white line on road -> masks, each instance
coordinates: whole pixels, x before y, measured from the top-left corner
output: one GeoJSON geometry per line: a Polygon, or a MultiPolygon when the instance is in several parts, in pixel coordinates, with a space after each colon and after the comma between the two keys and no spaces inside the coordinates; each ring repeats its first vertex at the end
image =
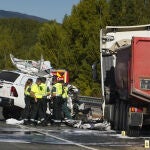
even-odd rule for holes
{"type": "Polygon", "coordinates": [[[76,145],[76,146],[91,150],[99,150],[91,147],[89,147],[81,144],[75,143],[75,142],[64,139],[51,134],[43,132],[43,130],[42,129],[32,128],[34,127],[30,128],[32,127],[27,127],[22,125],[18,125],[22,128],[27,129],[32,129],[33,131],[33,129],[40,133],[53,138],[66,142],[70,143],[68,144],[76,145]]]}

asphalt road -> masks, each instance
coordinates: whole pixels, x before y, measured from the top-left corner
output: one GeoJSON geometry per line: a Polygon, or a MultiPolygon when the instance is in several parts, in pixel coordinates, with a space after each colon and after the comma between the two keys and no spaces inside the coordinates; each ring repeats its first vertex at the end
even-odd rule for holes
{"type": "Polygon", "coordinates": [[[88,130],[73,128],[66,126],[61,127],[55,126],[39,127],[41,126],[34,127],[30,126],[18,125],[7,125],[4,121],[0,121],[0,149],[10,150],[17,150],[32,149],[32,150],[36,149],[45,150],[49,149],[54,150],[100,150],[98,149],[104,150],[111,149],[109,150],[117,149],[128,150],[132,149],[137,150],[145,149],[144,147],[144,143],[145,139],[149,139],[150,141],[150,137],[130,138],[125,136],[125,137],[120,134],[118,134],[114,131],[104,131],[88,130]]]}
{"type": "Polygon", "coordinates": [[[45,127],[38,126],[34,127],[33,126],[15,125],[6,124],[6,122],[2,117],[0,113],[0,149],[3,150],[24,150],[28,149],[37,150],[37,149],[44,150],[50,150],[48,149],[55,150],[121,150],[119,149],[126,150],[145,150],[144,145],[145,140],[150,140],[150,137],[146,136],[142,136],[137,138],[133,138],[125,136],[122,136],[119,132],[119,134],[112,130],[106,131],[81,129],[77,128],[69,127],[62,124],[64,126],[59,126],[53,125],[45,127]]]}

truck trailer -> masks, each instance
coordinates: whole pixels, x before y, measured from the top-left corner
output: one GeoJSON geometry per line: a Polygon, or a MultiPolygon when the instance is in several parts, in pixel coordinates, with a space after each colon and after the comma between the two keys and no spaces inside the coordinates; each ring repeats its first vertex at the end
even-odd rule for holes
{"type": "Polygon", "coordinates": [[[122,131],[126,131],[127,135],[132,136],[139,136],[141,130],[143,126],[149,127],[150,123],[150,24],[146,25],[132,26],[107,26],[105,29],[101,29],[100,34],[100,50],[101,72],[101,79],[103,106],[103,111],[104,119],[110,122],[113,130],[122,131]]]}

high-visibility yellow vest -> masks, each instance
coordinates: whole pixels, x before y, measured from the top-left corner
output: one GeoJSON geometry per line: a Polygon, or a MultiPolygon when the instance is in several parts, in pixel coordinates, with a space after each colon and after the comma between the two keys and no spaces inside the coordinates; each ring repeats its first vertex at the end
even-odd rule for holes
{"type": "Polygon", "coordinates": [[[28,85],[25,89],[24,94],[29,96],[30,94],[31,86],[28,85]]]}
{"type": "Polygon", "coordinates": [[[41,83],[40,86],[41,88],[40,89],[42,96],[46,96],[47,94],[47,87],[45,83],[41,83]]]}
{"type": "Polygon", "coordinates": [[[62,98],[65,98],[63,99],[68,98],[68,87],[66,86],[64,86],[63,91],[62,98]]]}
{"type": "Polygon", "coordinates": [[[41,89],[40,91],[40,86],[36,85],[38,84],[34,84],[31,86],[31,90],[35,95],[35,97],[40,99],[41,97],[42,99],[41,89]]]}
{"type": "Polygon", "coordinates": [[[62,94],[63,88],[61,83],[57,83],[53,85],[52,90],[52,95],[55,94],[57,96],[62,96],[62,94]]]}
{"type": "Polygon", "coordinates": [[[41,83],[40,85],[40,89],[42,96],[48,96],[46,95],[50,94],[50,90],[49,89],[45,83],[41,83]]]}

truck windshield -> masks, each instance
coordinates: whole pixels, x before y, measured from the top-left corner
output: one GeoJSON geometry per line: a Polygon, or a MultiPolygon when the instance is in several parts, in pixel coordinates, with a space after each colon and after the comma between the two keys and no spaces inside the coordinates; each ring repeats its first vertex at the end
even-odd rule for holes
{"type": "Polygon", "coordinates": [[[3,81],[3,80],[6,81],[13,82],[18,78],[19,74],[13,72],[3,71],[1,72],[0,73],[0,80],[3,81]]]}

